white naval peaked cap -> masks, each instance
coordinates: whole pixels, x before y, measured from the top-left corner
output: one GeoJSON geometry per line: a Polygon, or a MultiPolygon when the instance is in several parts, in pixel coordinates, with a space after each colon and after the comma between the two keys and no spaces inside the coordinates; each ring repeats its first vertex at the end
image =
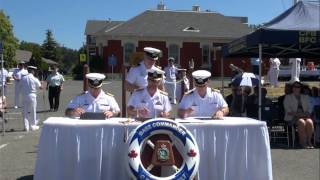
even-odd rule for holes
{"type": "Polygon", "coordinates": [[[159,60],[158,59],[161,53],[161,50],[154,48],[150,47],[146,47],[145,46],[144,51],[146,54],[147,55],[155,60],[159,60]]]}
{"type": "Polygon", "coordinates": [[[33,66],[27,66],[28,69],[35,69],[36,71],[37,67],[33,66]]]}
{"type": "Polygon", "coordinates": [[[93,88],[98,88],[102,86],[102,82],[104,78],[105,80],[105,76],[104,74],[96,73],[88,73],[87,75],[86,73],[86,78],[88,78],[89,86],[93,88]]]}
{"type": "Polygon", "coordinates": [[[192,75],[195,80],[196,84],[201,84],[199,85],[203,84],[210,78],[211,74],[209,71],[203,70],[196,70],[198,71],[194,71],[192,74],[192,75]]]}
{"type": "Polygon", "coordinates": [[[162,78],[164,73],[166,73],[160,69],[156,67],[152,67],[152,68],[147,70],[148,74],[148,78],[154,79],[157,80],[162,78]]]}

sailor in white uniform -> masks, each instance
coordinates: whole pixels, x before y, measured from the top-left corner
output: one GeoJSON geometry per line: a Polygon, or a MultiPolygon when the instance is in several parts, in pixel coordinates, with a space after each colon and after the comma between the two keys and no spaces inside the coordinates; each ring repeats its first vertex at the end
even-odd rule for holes
{"type": "Polygon", "coordinates": [[[145,53],[143,61],[142,61],[135,67],[131,67],[127,75],[126,80],[126,85],[127,91],[133,92],[134,90],[143,88],[147,86],[147,70],[153,68],[156,62],[159,58],[161,51],[158,49],[150,47],[145,47],[144,50],[145,53]]]}
{"type": "Polygon", "coordinates": [[[37,125],[36,106],[37,108],[37,88],[42,89],[42,87],[41,83],[34,75],[37,68],[38,67],[32,66],[28,66],[28,71],[29,73],[21,78],[21,85],[24,97],[23,109],[23,113],[24,127],[26,131],[29,131],[29,129],[33,130],[37,130],[40,128],[37,125]]]}
{"type": "Polygon", "coordinates": [[[178,72],[178,70],[176,66],[174,64],[175,59],[172,57],[171,56],[168,60],[168,66],[164,68],[166,80],[165,86],[167,91],[169,95],[170,102],[173,104],[176,104],[176,86],[177,88],[176,80],[176,76],[178,72]]]}
{"type": "Polygon", "coordinates": [[[291,64],[291,80],[290,80],[291,82],[300,81],[299,77],[300,75],[300,68],[301,58],[290,58],[289,60],[289,64],[291,64]]]}
{"type": "Polygon", "coordinates": [[[279,70],[280,64],[281,64],[279,59],[277,58],[270,58],[269,63],[270,61],[270,67],[268,73],[269,78],[271,86],[274,87],[278,87],[278,79],[280,68],[279,70]]]}
{"type": "Polygon", "coordinates": [[[190,87],[190,83],[188,77],[187,79],[186,72],[188,70],[184,69],[178,69],[179,79],[179,83],[178,81],[177,86],[176,93],[178,101],[180,102],[184,94],[189,91],[190,87]],[[183,90],[182,88],[183,85],[183,90]]]}
{"type": "Polygon", "coordinates": [[[83,94],[77,96],[73,99],[69,103],[65,112],[66,116],[73,117],[78,117],[82,114],[86,112],[91,112],[104,113],[107,119],[108,118],[114,117],[119,115],[120,111],[119,105],[118,104],[112,94],[108,93],[106,93],[101,89],[103,80],[105,77],[105,75],[98,73],[88,73],[90,74],[86,74],[86,78],[88,78],[88,80],[89,90],[83,94]]]}
{"type": "Polygon", "coordinates": [[[184,95],[178,109],[178,115],[180,118],[193,117],[211,117],[221,119],[226,115],[227,115],[229,111],[228,106],[222,95],[221,95],[219,91],[208,87],[208,81],[211,75],[211,73],[205,70],[198,70],[191,73],[194,79],[195,85],[195,89],[193,89],[184,95]]]}
{"type": "MultiPolygon", "coordinates": [[[[7,96],[7,83],[8,73],[7,68],[6,70],[3,66],[2,69],[0,69],[0,92],[2,92],[1,95],[6,96],[7,96]],[[3,88],[3,93],[2,91],[3,88]]],[[[0,60],[0,65],[2,62],[2,60],[0,60]]]]}
{"type": "Polygon", "coordinates": [[[167,93],[162,91],[157,88],[161,82],[164,73],[165,72],[157,68],[151,68],[148,72],[148,87],[134,91],[128,102],[127,110],[130,117],[137,118],[146,118],[165,117],[170,117],[171,105],[167,93]]]}
{"type": "Polygon", "coordinates": [[[17,109],[19,107],[21,107],[20,101],[20,97],[22,93],[21,90],[21,82],[22,77],[28,74],[28,72],[25,68],[25,63],[24,61],[20,61],[18,65],[18,67],[13,73],[13,77],[15,85],[15,104],[14,108],[17,109]]]}

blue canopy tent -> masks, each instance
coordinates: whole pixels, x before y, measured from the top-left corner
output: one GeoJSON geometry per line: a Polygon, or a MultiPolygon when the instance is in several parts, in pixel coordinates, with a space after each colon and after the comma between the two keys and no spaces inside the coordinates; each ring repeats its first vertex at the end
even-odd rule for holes
{"type": "MultiPolygon", "coordinates": [[[[264,57],[283,57],[320,58],[320,1],[299,1],[299,2],[269,22],[265,24],[257,30],[228,44],[222,48],[223,56],[226,57],[259,57],[260,60],[264,57]]],[[[259,91],[259,119],[261,119],[261,85],[259,91]]],[[[261,78],[261,61],[260,62],[259,75],[261,78]]]]}

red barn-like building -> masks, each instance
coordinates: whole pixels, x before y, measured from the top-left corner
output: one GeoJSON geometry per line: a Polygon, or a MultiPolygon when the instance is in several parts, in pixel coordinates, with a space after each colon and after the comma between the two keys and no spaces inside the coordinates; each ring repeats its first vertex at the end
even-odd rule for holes
{"type": "MultiPolygon", "coordinates": [[[[162,67],[167,66],[167,57],[174,57],[178,65],[183,68],[188,68],[189,60],[194,59],[195,69],[207,69],[211,71],[213,75],[220,76],[221,67],[221,46],[251,32],[251,30],[248,26],[247,21],[247,17],[235,17],[225,16],[219,13],[210,11],[200,11],[200,7],[194,6],[190,11],[180,11],[166,10],[164,6],[158,5],[157,10],[147,10],[127,21],[118,21],[88,20],[86,25],[85,34],[87,37],[87,43],[90,48],[96,50],[97,55],[101,56],[104,62],[104,69],[105,73],[110,73],[112,68],[108,67],[108,57],[113,55],[117,60],[117,64],[114,69],[114,72],[119,73],[122,66],[128,64],[130,55],[135,52],[142,51],[144,47],[150,46],[162,50],[162,56],[159,63],[162,67]]],[[[232,63],[245,70],[250,70],[250,60],[243,58],[226,58],[224,61],[224,71],[225,75],[230,75],[230,70],[227,66],[232,63]]]]}

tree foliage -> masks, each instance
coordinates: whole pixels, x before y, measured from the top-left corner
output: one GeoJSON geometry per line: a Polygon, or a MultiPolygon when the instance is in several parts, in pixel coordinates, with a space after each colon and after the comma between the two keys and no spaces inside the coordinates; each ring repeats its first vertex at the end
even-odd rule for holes
{"type": "Polygon", "coordinates": [[[56,41],[54,40],[52,31],[48,29],[47,31],[46,29],[46,38],[43,42],[42,47],[42,57],[53,60],[54,61],[58,62],[57,53],[57,47],[58,45],[56,41]]]}
{"type": "Polygon", "coordinates": [[[13,27],[9,19],[10,18],[6,16],[2,10],[0,10],[0,40],[2,41],[3,47],[3,57],[8,67],[12,67],[15,62],[14,58],[16,49],[18,46],[18,41],[15,37],[13,33],[13,27]]]}

